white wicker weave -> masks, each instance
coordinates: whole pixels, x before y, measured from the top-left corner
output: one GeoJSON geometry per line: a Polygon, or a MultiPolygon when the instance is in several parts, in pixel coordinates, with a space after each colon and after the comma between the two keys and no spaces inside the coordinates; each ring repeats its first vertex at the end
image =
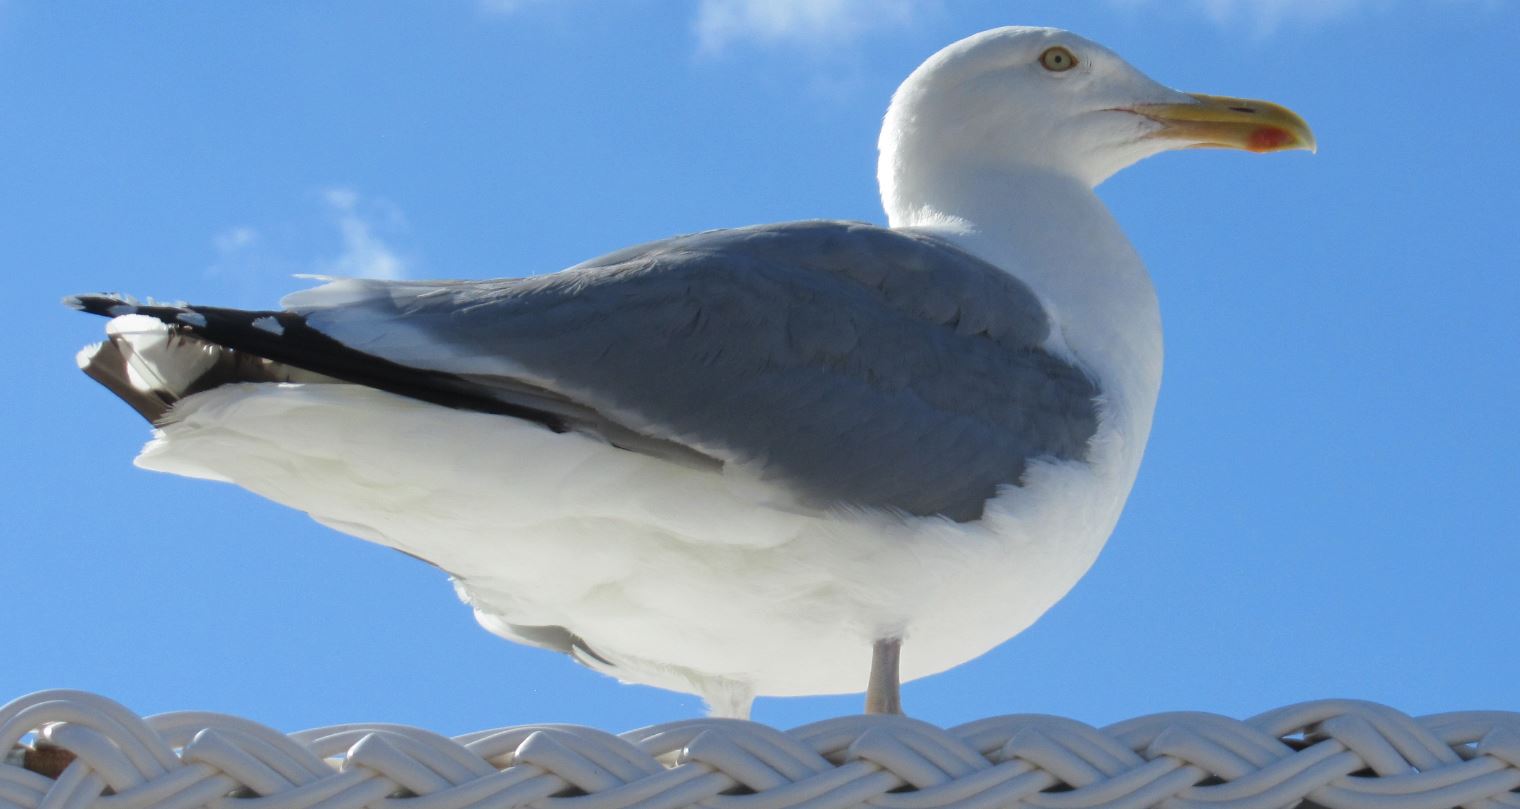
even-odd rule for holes
{"type": "Polygon", "coordinates": [[[1205,713],[1159,713],[1100,728],[1057,717],[1024,714],[985,719],[947,730],[904,717],[856,716],[827,720],[784,732],[746,721],[703,719],[657,725],[616,736],[586,727],[546,725],[487,730],[450,739],[415,728],[392,725],[341,725],[285,735],[242,718],[184,711],[142,718],[104,697],[73,691],[46,691],[23,697],[0,709],[0,750],[12,751],[0,768],[0,807],[188,809],[201,806],[276,809],[559,807],[566,809],[669,809],[698,805],[712,809],[829,809],[867,805],[897,809],[1031,807],[1046,809],[1277,809],[1306,801],[1334,809],[1520,809],[1520,714],[1499,711],[1450,713],[1414,718],[1379,704],[1338,699],[1292,705],[1241,721],[1205,713]],[[39,762],[50,755],[62,771],[43,775],[39,762]]]}

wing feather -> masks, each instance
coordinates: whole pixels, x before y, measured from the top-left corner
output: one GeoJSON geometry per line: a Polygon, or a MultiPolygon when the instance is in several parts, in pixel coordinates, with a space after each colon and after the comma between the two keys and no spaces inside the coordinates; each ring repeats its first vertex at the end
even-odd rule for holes
{"type": "Polygon", "coordinates": [[[332,339],[396,363],[482,379],[510,379],[562,395],[631,432],[753,470],[814,505],[850,504],[975,520],[999,485],[1017,485],[1032,458],[1083,459],[1097,426],[1096,385],[1081,370],[1044,349],[1050,322],[1036,295],[1014,277],[942,241],[863,224],[819,221],[708,232],[630,248],[555,274],[521,279],[444,282],[338,281],[287,297],[285,306],[332,339]]]}

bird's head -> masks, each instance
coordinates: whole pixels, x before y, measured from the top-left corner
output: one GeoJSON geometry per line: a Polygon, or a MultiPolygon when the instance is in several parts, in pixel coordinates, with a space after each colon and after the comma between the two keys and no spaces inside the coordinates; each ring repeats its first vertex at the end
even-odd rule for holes
{"type": "Polygon", "coordinates": [[[1315,140],[1304,120],[1286,108],[1264,101],[1182,93],[1157,83],[1102,46],[1071,33],[1051,28],[1009,27],[982,32],[944,48],[913,72],[895,94],[882,131],[880,173],[884,194],[909,178],[917,163],[973,171],[1030,168],[1066,174],[1094,186],[1121,169],[1145,157],[1170,149],[1213,147],[1265,152],[1315,148],[1315,140]]]}

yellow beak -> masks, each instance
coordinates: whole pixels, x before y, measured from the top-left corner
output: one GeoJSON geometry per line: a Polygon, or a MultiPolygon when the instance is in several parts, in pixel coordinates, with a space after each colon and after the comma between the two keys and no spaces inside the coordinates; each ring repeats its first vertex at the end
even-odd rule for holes
{"type": "Polygon", "coordinates": [[[1285,107],[1265,101],[1195,94],[1189,94],[1197,103],[1136,105],[1131,110],[1162,125],[1148,137],[1180,141],[1186,148],[1234,148],[1260,153],[1300,149],[1316,152],[1316,141],[1306,122],[1298,115],[1285,107]]]}

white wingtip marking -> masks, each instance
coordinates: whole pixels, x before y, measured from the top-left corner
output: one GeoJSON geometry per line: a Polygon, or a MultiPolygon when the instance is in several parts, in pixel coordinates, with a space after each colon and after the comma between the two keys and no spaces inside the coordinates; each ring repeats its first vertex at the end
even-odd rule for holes
{"type": "Polygon", "coordinates": [[[283,335],[284,329],[283,325],[273,316],[263,316],[253,320],[251,324],[253,327],[273,334],[277,336],[283,335]]]}
{"type": "Polygon", "coordinates": [[[87,368],[104,345],[104,343],[95,343],[86,346],[76,353],[76,363],[81,370],[87,368]]]}
{"type": "Polygon", "coordinates": [[[113,317],[106,325],[106,334],[113,336],[165,334],[169,331],[168,325],[151,316],[131,313],[113,317]]]}
{"type": "Polygon", "coordinates": [[[176,315],[176,320],[187,325],[194,327],[202,328],[206,326],[207,322],[205,316],[199,313],[193,312],[181,312],[176,315]]]}

